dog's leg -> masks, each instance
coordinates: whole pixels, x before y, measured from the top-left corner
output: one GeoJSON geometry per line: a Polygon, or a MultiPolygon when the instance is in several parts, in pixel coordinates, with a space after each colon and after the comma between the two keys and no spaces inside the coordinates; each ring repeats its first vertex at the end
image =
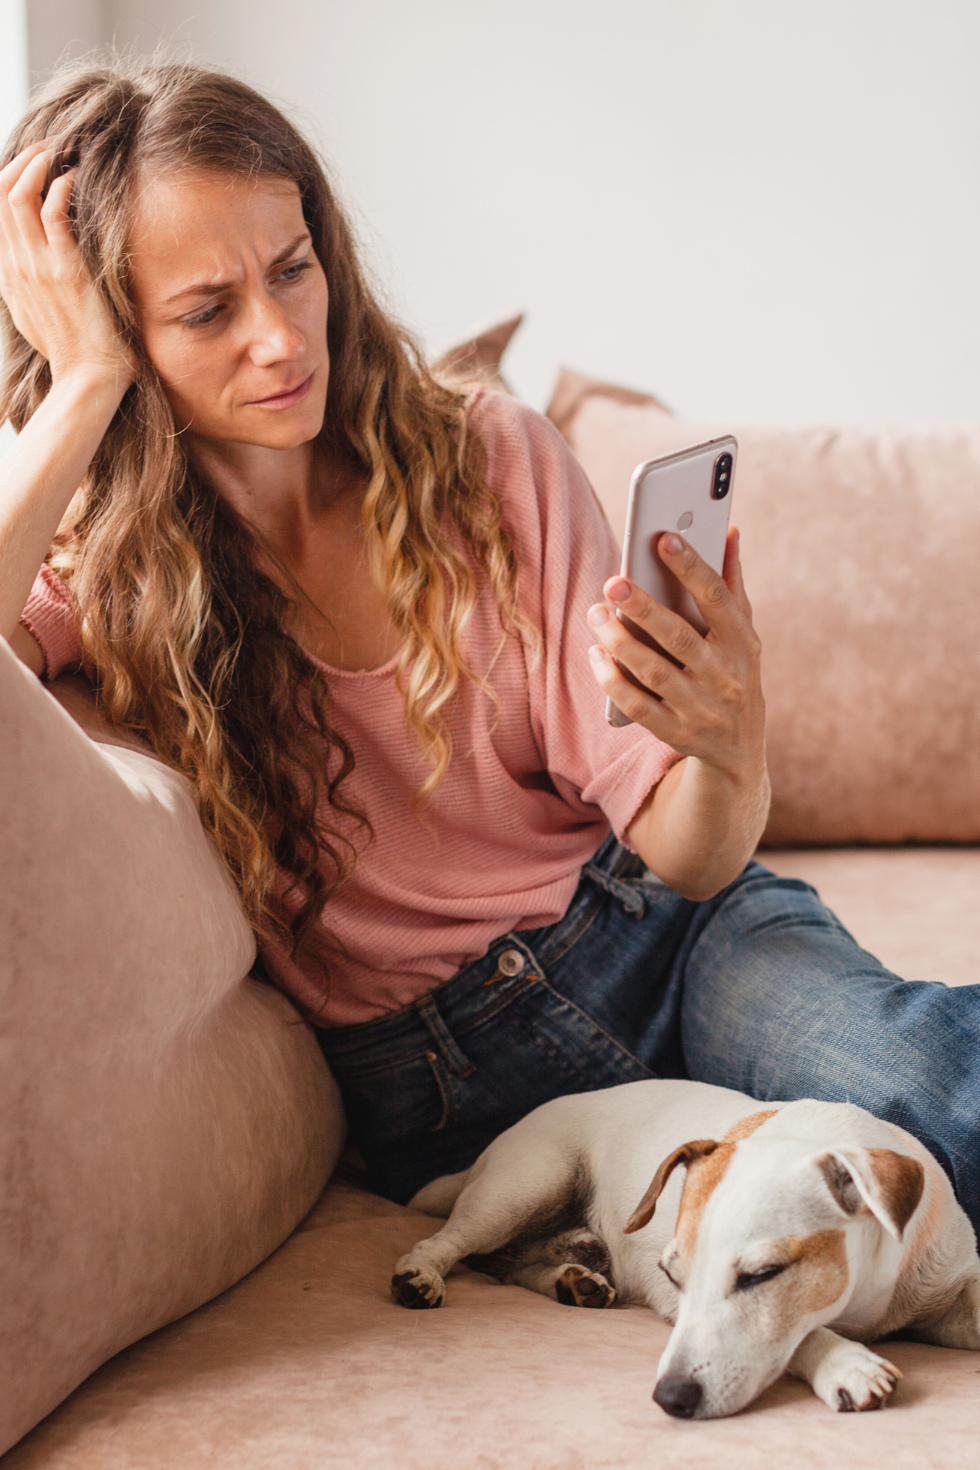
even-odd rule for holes
{"type": "Polygon", "coordinates": [[[832,1410],[844,1412],[878,1409],[887,1401],[901,1375],[898,1369],[863,1345],[843,1338],[826,1328],[820,1327],[809,1333],[794,1353],[788,1368],[790,1373],[810,1383],[813,1390],[832,1410]]]}
{"type": "Polygon", "coordinates": [[[611,1280],[609,1251],[604,1242],[585,1227],[579,1227],[548,1238],[518,1239],[494,1257],[467,1257],[466,1264],[495,1276],[506,1284],[518,1285],[547,1296],[565,1305],[593,1308],[602,1308],[613,1304],[617,1296],[611,1280]]]}
{"type": "Polygon", "coordinates": [[[974,1275],[966,1279],[955,1299],[937,1316],[914,1322],[904,1331],[917,1340],[941,1346],[980,1351],[980,1275],[974,1275]]]}
{"type": "Polygon", "coordinates": [[[438,1307],[443,1299],[445,1274],[465,1256],[494,1254],[534,1223],[571,1200],[580,1183],[577,1159],[561,1138],[542,1133],[533,1117],[528,1123],[516,1125],[496,1139],[477,1160],[445,1226],[435,1235],[420,1242],[397,1262],[391,1288],[397,1302],[409,1308],[438,1307]]]}

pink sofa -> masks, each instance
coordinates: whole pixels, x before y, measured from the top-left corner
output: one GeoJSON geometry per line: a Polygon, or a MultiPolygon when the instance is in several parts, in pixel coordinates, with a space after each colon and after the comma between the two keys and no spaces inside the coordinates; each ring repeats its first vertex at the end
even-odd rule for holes
{"type": "MultiPolygon", "coordinates": [[[[459,1268],[442,1311],[408,1314],[388,1300],[390,1265],[432,1222],[364,1191],[350,1165],[332,1176],[344,1129],[335,1091],[310,1035],[283,999],[249,979],[251,939],[179,779],[99,725],[82,688],[67,683],[48,693],[0,648],[0,793],[5,839],[0,894],[4,1227],[1,1237],[0,1442],[3,1470],[390,1467],[417,1470],[599,1470],[604,1467],[947,1466],[974,1464],[980,1423],[980,1356],[896,1342],[888,1352],[906,1375],[889,1409],[874,1416],[834,1416],[801,1385],[782,1379],[740,1417],[703,1424],[668,1420],[649,1399],[666,1327],[641,1308],[581,1313],[459,1268]]],[[[734,428],[741,442],[736,497],[750,591],[765,645],[774,803],[766,860],[781,872],[810,879],[867,947],[906,977],[972,983],[980,941],[980,646],[974,632],[980,527],[980,429],[897,434],[734,428]]],[[[634,463],[712,432],[674,420],[651,399],[564,373],[550,413],[582,460],[615,525],[634,463]]]]}

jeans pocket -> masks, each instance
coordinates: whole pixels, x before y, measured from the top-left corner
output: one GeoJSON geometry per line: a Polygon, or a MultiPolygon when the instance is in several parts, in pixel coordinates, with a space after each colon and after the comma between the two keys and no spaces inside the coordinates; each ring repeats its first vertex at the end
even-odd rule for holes
{"type": "Polygon", "coordinates": [[[334,1066],[334,1073],[340,1086],[353,1142],[363,1149],[369,1143],[372,1148],[400,1148],[416,1138],[445,1128],[452,1104],[451,1081],[439,1059],[434,1066],[427,1052],[419,1050],[413,1056],[366,1068],[334,1066]]]}
{"type": "Polygon", "coordinates": [[[427,1131],[434,1133],[442,1131],[452,1121],[456,1108],[456,1091],[454,1078],[437,1052],[430,1050],[425,1054],[435,1080],[442,1102],[442,1110],[438,1121],[427,1131]]]}

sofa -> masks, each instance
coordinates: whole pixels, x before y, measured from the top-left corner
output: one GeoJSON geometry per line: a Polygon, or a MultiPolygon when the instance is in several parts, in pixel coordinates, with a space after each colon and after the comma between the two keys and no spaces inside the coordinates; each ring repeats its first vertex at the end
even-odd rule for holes
{"type": "MultiPolygon", "coordinates": [[[[734,1419],[687,1423],[667,1418],[649,1397],[668,1328],[641,1307],[581,1312],[458,1267],[441,1311],[406,1313],[388,1297],[392,1262],[436,1222],[366,1191],[356,1156],[344,1154],[342,1105],[314,1038],[285,998],[251,976],[255,948],[228,878],[200,830],[188,788],[125,733],[105,727],[83,679],[35,680],[0,643],[0,776],[4,877],[0,890],[0,1154],[3,1194],[0,1240],[0,1470],[198,1469],[586,1470],[625,1467],[891,1466],[942,1467],[975,1463],[980,1422],[980,1356],[897,1341],[887,1351],[905,1375],[889,1408],[876,1415],[834,1415],[802,1384],[783,1378],[734,1419]]],[[[583,463],[613,525],[621,532],[630,473],[637,462],[733,428],[740,442],[735,498],[747,579],[763,641],[774,801],[762,859],[779,872],[811,881],[866,948],[906,978],[972,984],[980,942],[980,643],[975,634],[980,533],[980,429],[788,431],[682,422],[647,394],[562,371],[548,414],[583,463]]],[[[460,350],[455,361],[496,382],[507,330],[460,350]]]]}

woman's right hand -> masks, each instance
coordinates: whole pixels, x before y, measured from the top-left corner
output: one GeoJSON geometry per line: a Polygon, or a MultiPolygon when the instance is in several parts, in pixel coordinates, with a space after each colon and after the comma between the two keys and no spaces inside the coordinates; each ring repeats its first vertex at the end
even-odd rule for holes
{"type": "Polygon", "coordinates": [[[49,362],[53,383],[75,376],[106,378],[122,395],[135,378],[135,363],[114,322],[109,307],[85,266],[67,214],[75,174],[71,171],[55,179],[43,198],[52,155],[42,142],[24,149],[0,173],[0,291],[18,331],[49,362]]]}

